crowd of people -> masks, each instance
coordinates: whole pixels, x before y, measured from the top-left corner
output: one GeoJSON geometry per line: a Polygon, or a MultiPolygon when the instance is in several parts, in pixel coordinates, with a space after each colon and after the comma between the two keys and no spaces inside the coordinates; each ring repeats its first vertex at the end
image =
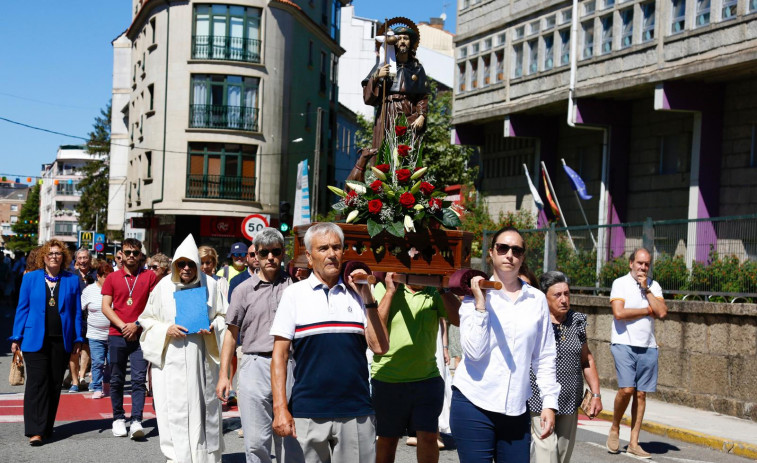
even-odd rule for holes
{"type": "MultiPolygon", "coordinates": [[[[160,253],[147,257],[139,240],[125,239],[113,262],[95,261],[84,248],[73,255],[64,243],[52,239],[25,258],[10,349],[23,351],[27,372],[24,400],[24,427],[31,446],[41,445],[50,438],[67,370],[71,392],[90,390],[93,400],[110,396],[113,414],[112,435],[139,439],[145,436],[142,420],[146,394],[153,396],[162,453],[169,462],[219,462],[224,449],[222,406],[238,403],[247,462],[319,462],[393,462],[400,438],[411,436],[420,462],[438,462],[440,446],[439,429],[450,430],[461,462],[569,462],[575,441],[579,409],[585,381],[593,397],[583,410],[591,419],[601,411],[599,376],[586,337],[587,316],[571,309],[569,278],[556,270],[537,277],[525,267],[526,243],[517,229],[506,227],[493,236],[489,253],[493,270],[490,280],[502,283],[502,290],[480,290],[477,276],[471,280],[472,295],[461,298],[446,289],[403,284],[390,271],[375,287],[364,283],[367,266],[344,260],[344,234],[333,222],[311,225],[304,238],[309,269],[288,269],[283,266],[286,249],[282,233],[269,227],[259,232],[251,245],[235,243],[228,254],[230,264],[219,268],[219,251],[209,246],[198,246],[189,234],[171,258],[160,253]],[[123,403],[127,370],[131,380],[131,408],[128,417],[123,403]],[[459,337],[459,351],[450,355],[450,341],[459,337]],[[445,370],[451,359],[456,367],[453,378],[445,370]],[[91,362],[91,381],[85,378],[91,362]]],[[[613,285],[613,351],[621,390],[615,400],[615,414],[621,416],[632,398],[634,419],[629,452],[644,458],[638,439],[646,392],[654,391],[657,365],[652,321],[667,314],[658,284],[646,277],[651,254],[641,248],[630,257],[630,272],[613,285]]],[[[611,429],[607,445],[610,452],[618,452],[618,419],[611,429]]]]}

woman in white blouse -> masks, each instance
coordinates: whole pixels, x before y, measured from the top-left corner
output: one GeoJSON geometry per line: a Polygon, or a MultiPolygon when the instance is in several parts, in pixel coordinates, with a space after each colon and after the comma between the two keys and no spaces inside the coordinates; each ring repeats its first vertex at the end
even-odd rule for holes
{"type": "Polygon", "coordinates": [[[515,228],[507,227],[500,230],[494,235],[489,253],[493,263],[494,273],[491,279],[502,283],[503,289],[482,292],[476,283],[482,277],[474,277],[470,283],[475,297],[466,297],[460,308],[460,333],[463,357],[454,377],[451,411],[451,428],[461,463],[528,462],[530,447],[530,419],[527,402],[531,394],[529,379],[529,366],[534,370],[540,390],[543,407],[541,414],[542,439],[549,436],[553,431],[560,387],[556,382],[555,367],[555,346],[546,299],[543,293],[519,279],[518,274],[526,253],[524,239],[515,228]]]}
{"type": "Polygon", "coordinates": [[[102,312],[102,286],[108,274],[113,273],[113,267],[103,260],[97,267],[97,280],[83,290],[81,298],[81,306],[83,311],[87,311],[87,335],[90,345],[92,364],[92,381],[89,387],[93,392],[92,398],[97,399],[105,397],[103,385],[109,381],[108,342],[108,331],[111,323],[102,312]]]}

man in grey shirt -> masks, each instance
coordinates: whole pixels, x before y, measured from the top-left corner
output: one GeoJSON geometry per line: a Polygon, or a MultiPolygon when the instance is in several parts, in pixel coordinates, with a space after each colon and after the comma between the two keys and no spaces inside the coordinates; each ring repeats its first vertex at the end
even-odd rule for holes
{"type": "MultiPolygon", "coordinates": [[[[285,249],[283,236],[277,229],[265,228],[256,235],[253,244],[261,269],[238,286],[232,295],[226,317],[227,329],[222,347],[220,373],[216,391],[218,397],[226,404],[230,389],[229,368],[239,334],[241,334],[243,356],[240,363],[238,385],[238,401],[245,444],[246,462],[271,462],[272,443],[275,445],[276,462],[293,463],[304,462],[304,456],[296,439],[291,436],[283,438],[273,433],[272,427],[273,417],[271,381],[271,357],[274,339],[269,333],[282,293],[292,282],[291,278],[280,268],[285,249]]],[[[290,361],[288,377],[292,377],[292,366],[290,361]]],[[[287,387],[291,393],[291,380],[287,387]]]]}

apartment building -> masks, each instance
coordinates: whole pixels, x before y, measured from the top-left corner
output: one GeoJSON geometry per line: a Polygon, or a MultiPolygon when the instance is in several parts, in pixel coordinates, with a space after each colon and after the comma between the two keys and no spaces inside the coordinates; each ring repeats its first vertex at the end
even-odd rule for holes
{"type": "Polygon", "coordinates": [[[5,239],[16,234],[12,231],[12,225],[18,222],[20,214],[29,192],[29,186],[19,182],[5,181],[7,182],[0,182],[0,247],[5,247],[5,239]]]}

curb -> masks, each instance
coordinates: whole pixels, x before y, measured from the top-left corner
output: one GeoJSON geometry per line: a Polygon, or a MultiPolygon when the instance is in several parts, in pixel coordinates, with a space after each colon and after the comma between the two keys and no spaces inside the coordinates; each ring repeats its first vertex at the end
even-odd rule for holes
{"type": "MultiPolygon", "coordinates": [[[[646,420],[642,422],[642,429],[648,432],[685,442],[710,448],[719,451],[752,459],[757,460],[757,446],[743,442],[731,440],[723,437],[715,436],[659,423],[646,420]]],[[[599,413],[598,417],[605,420],[612,421],[613,415],[611,411],[604,410],[599,413]]],[[[631,420],[629,415],[624,415],[620,423],[630,426],[631,420]]]]}

